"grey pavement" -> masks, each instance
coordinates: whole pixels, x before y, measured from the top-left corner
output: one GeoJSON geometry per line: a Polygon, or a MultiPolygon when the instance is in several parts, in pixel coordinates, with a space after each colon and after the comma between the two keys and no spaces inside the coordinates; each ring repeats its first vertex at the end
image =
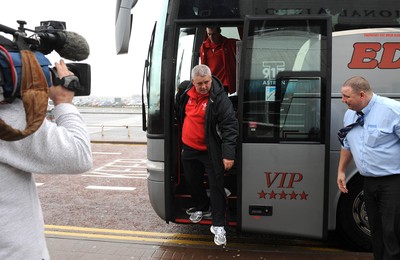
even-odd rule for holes
{"type": "Polygon", "coordinates": [[[329,252],[322,250],[297,251],[293,250],[281,251],[279,252],[273,248],[267,249],[263,248],[251,249],[226,248],[213,245],[209,246],[177,245],[173,245],[165,243],[155,243],[135,241],[126,241],[99,239],[93,239],[77,238],[57,236],[47,236],[47,242],[51,259],[54,260],[102,260],[155,259],[169,259],[173,260],[200,259],[257,259],[261,260],[265,259],[274,260],[318,260],[322,259],[327,260],[373,260],[372,253],[355,253],[337,252],[333,251],[329,252]]]}

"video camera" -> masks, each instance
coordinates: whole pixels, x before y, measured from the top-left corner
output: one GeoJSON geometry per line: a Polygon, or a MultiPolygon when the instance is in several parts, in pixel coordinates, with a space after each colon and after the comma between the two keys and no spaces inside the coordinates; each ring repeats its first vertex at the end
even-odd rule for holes
{"type": "MultiPolygon", "coordinates": [[[[63,58],[74,61],[81,61],[85,59],[89,56],[89,45],[83,37],[73,32],[66,31],[66,23],[59,21],[43,21],[33,31],[24,27],[27,22],[18,20],[19,26],[17,30],[11,28],[0,24],[0,31],[14,36],[12,41],[0,35],[0,102],[10,100],[16,97],[20,97],[22,68],[20,50],[24,49],[28,49],[32,51],[37,59],[47,80],[49,88],[58,79],[56,69],[48,66],[52,65],[45,56],[54,50],[63,58]],[[34,33],[28,37],[26,31],[34,33]]],[[[74,91],[76,96],[86,96],[90,95],[91,87],[91,74],[90,65],[85,63],[66,63],[68,69],[80,80],[76,84],[72,84],[67,88],[74,91]]]]}

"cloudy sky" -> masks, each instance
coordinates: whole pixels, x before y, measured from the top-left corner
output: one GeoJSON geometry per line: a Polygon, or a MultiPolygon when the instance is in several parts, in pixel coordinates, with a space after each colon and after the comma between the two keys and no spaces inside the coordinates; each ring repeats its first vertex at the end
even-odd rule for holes
{"type": "MultiPolygon", "coordinates": [[[[151,33],[155,20],[152,10],[155,3],[151,0],[139,0],[132,12],[134,18],[128,54],[117,55],[115,41],[115,24],[116,0],[95,1],[81,0],[70,0],[66,1],[56,0],[15,0],[11,1],[2,1],[0,24],[16,29],[18,27],[17,20],[27,21],[26,28],[33,29],[40,24],[40,21],[53,20],[66,21],[67,30],[78,33],[86,39],[90,47],[90,57],[82,62],[91,64],[92,77],[91,88],[92,96],[126,97],[141,93],[142,77],[144,61],[147,56],[147,51],[151,33]]],[[[53,64],[61,58],[53,51],[48,57],[53,64]]]]}

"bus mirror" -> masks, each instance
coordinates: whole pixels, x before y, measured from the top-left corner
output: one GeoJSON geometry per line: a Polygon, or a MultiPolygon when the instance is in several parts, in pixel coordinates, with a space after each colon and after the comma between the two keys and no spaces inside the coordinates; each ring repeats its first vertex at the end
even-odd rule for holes
{"type": "Polygon", "coordinates": [[[116,5],[116,15],[115,28],[116,46],[116,50],[117,54],[124,54],[128,52],[130,38],[132,25],[132,17],[131,10],[136,4],[138,0],[117,0],[116,5]]]}

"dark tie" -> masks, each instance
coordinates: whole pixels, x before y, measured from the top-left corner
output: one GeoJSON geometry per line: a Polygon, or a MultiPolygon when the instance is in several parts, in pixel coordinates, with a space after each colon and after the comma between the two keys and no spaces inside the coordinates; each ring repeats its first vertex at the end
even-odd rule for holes
{"type": "Polygon", "coordinates": [[[363,126],[364,124],[364,116],[363,112],[357,112],[358,117],[356,121],[354,123],[350,124],[347,126],[339,130],[337,134],[338,135],[338,139],[342,146],[343,146],[343,142],[349,131],[354,127],[358,125],[363,126]]]}

